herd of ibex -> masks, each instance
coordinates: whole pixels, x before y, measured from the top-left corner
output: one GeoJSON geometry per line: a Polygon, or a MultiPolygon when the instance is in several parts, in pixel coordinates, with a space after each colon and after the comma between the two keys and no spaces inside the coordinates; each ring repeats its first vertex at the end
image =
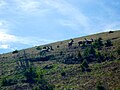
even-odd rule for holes
{"type": "MultiPolygon", "coordinates": [[[[90,44],[95,41],[92,39],[92,38],[88,40],[89,39],[83,38],[86,40],[82,40],[78,42],[78,46],[80,46],[82,44],[90,44]]],[[[72,39],[71,38],[68,44],[68,47],[71,47],[73,44],[74,40],[72,39]]]]}
{"type": "MultiPolygon", "coordinates": [[[[80,46],[82,44],[92,44],[93,41],[94,43],[94,40],[92,38],[90,39],[83,38],[86,40],[82,40],[78,41],[78,46],[80,46]]],[[[42,54],[46,52],[48,52],[54,50],[52,47],[53,46],[45,46],[47,47],[43,47],[40,52],[42,54]]],[[[70,39],[69,43],[68,41],[68,46],[69,48],[73,45],[74,41],[73,39],[70,39]]]]}

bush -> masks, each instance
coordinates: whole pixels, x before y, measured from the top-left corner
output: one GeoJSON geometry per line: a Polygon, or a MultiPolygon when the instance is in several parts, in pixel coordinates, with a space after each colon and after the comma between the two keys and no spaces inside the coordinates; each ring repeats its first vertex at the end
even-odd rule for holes
{"type": "Polygon", "coordinates": [[[88,63],[91,62],[93,62],[96,57],[96,52],[93,46],[86,48],[83,55],[84,59],[86,59],[88,63]]]}
{"type": "Polygon", "coordinates": [[[33,90],[54,90],[55,86],[50,84],[38,84],[38,85],[33,87],[33,90]]]}
{"type": "Polygon", "coordinates": [[[81,48],[82,46],[82,50],[83,49],[88,46],[84,43],[86,42],[83,42],[81,48]]]}
{"type": "Polygon", "coordinates": [[[38,45],[36,49],[38,50],[41,50],[41,47],[39,46],[38,45]]]}
{"type": "Polygon", "coordinates": [[[42,73],[43,72],[39,73],[39,75],[37,79],[35,80],[37,80],[37,84],[38,84],[36,88],[33,90],[54,90],[55,86],[51,84],[48,83],[46,79],[45,80],[42,73]]]}
{"type": "Polygon", "coordinates": [[[26,77],[26,81],[30,83],[35,83],[36,81],[36,79],[38,76],[36,72],[36,69],[35,69],[31,67],[29,68],[25,71],[24,76],[26,77]]]}
{"type": "Polygon", "coordinates": [[[109,33],[114,33],[114,31],[109,31],[109,33]]]}
{"type": "Polygon", "coordinates": [[[67,55],[64,59],[64,63],[67,64],[75,64],[80,63],[80,62],[77,57],[74,56],[76,55],[70,54],[72,55],[67,55]]]}
{"type": "Polygon", "coordinates": [[[44,79],[43,75],[43,71],[41,70],[42,71],[38,73],[36,70],[36,68],[32,67],[29,68],[25,71],[24,76],[26,77],[26,81],[29,83],[36,85],[37,83],[37,86],[35,86],[34,85],[33,90],[54,90],[54,85],[49,84],[47,81],[47,80],[44,79]]]}
{"type": "Polygon", "coordinates": [[[18,50],[16,50],[11,53],[13,54],[18,53],[18,50]]]}
{"type": "Polygon", "coordinates": [[[80,52],[78,52],[78,56],[77,57],[80,62],[83,62],[83,58],[80,52]]]}
{"type": "Polygon", "coordinates": [[[96,90],[105,90],[105,89],[101,84],[99,81],[96,86],[96,90]]]}
{"type": "Polygon", "coordinates": [[[55,86],[50,84],[45,84],[47,85],[43,84],[45,85],[38,84],[37,86],[34,86],[32,90],[54,90],[55,86]]]}
{"type": "Polygon", "coordinates": [[[86,60],[84,60],[81,65],[82,72],[87,71],[88,67],[89,68],[88,64],[86,60]]]}
{"type": "Polygon", "coordinates": [[[1,85],[4,86],[8,86],[13,85],[17,83],[17,80],[12,79],[8,79],[4,78],[2,81],[1,85]]]}
{"type": "Polygon", "coordinates": [[[96,40],[95,41],[93,44],[94,47],[100,49],[101,49],[101,48],[103,45],[102,38],[99,38],[96,40]]]}
{"type": "Polygon", "coordinates": [[[85,49],[84,53],[84,57],[89,57],[90,54],[91,56],[91,54],[95,56],[96,54],[96,52],[93,46],[92,45],[89,49],[89,47],[85,49]]]}
{"type": "Polygon", "coordinates": [[[97,62],[100,63],[104,61],[104,57],[99,51],[97,54],[97,62]]]}
{"type": "Polygon", "coordinates": [[[112,44],[111,40],[106,40],[105,46],[107,47],[112,46],[112,44]]]}
{"type": "Polygon", "coordinates": [[[61,46],[57,45],[57,49],[58,48],[61,46]]]}
{"type": "Polygon", "coordinates": [[[63,72],[62,71],[61,76],[66,76],[66,74],[67,73],[63,72]]]}
{"type": "Polygon", "coordinates": [[[63,55],[63,51],[60,51],[60,55],[63,55]]]}
{"type": "Polygon", "coordinates": [[[117,49],[117,52],[119,56],[120,54],[120,45],[117,49]]]}

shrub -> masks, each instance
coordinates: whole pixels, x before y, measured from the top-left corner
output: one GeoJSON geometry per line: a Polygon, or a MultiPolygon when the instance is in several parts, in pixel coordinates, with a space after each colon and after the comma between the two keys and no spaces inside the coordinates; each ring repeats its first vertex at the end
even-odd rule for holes
{"type": "Polygon", "coordinates": [[[60,51],[60,55],[63,55],[63,51],[60,51]]]}
{"type": "Polygon", "coordinates": [[[54,85],[49,84],[47,81],[48,80],[45,80],[43,76],[43,72],[41,69],[41,72],[37,72],[36,69],[37,68],[31,67],[29,68],[25,71],[24,76],[26,77],[26,81],[29,83],[36,85],[37,83],[37,86],[35,86],[34,85],[33,90],[54,90],[54,85]]]}
{"type": "Polygon", "coordinates": [[[84,43],[86,42],[83,42],[81,47],[84,49],[86,47],[88,46],[84,43]]]}
{"type": "Polygon", "coordinates": [[[67,73],[63,72],[62,71],[61,76],[65,76],[66,74],[67,73]]]}
{"type": "Polygon", "coordinates": [[[84,58],[89,56],[89,48],[86,48],[84,51],[84,55],[83,53],[84,58]]]}
{"type": "Polygon", "coordinates": [[[44,78],[42,73],[38,73],[40,74],[37,79],[37,83],[38,85],[35,90],[54,90],[55,86],[51,84],[49,84],[45,78],[44,78]]]}
{"type": "Polygon", "coordinates": [[[76,55],[70,54],[72,55],[67,55],[64,59],[64,63],[67,64],[71,64],[80,63],[80,62],[77,57],[74,56],[76,55]]]}
{"type": "Polygon", "coordinates": [[[114,31],[109,31],[109,33],[114,33],[114,31]]]}
{"type": "Polygon", "coordinates": [[[99,51],[97,54],[97,62],[100,63],[104,61],[104,57],[99,51]]]}
{"type": "Polygon", "coordinates": [[[83,61],[83,57],[79,51],[77,57],[79,61],[80,62],[82,63],[83,61]]]}
{"type": "Polygon", "coordinates": [[[85,70],[84,66],[82,64],[81,66],[81,71],[84,72],[85,70]]]}
{"type": "Polygon", "coordinates": [[[111,40],[106,40],[105,46],[107,47],[112,46],[112,44],[111,40]]]}
{"type": "Polygon", "coordinates": [[[98,38],[98,44],[101,46],[103,46],[102,38],[98,38]]]}
{"type": "Polygon", "coordinates": [[[57,49],[58,48],[61,46],[57,45],[57,49]]]}
{"type": "Polygon", "coordinates": [[[117,49],[117,52],[119,56],[120,54],[120,45],[117,49]]]}
{"type": "Polygon", "coordinates": [[[35,86],[34,85],[33,90],[54,90],[55,86],[50,84],[37,84],[37,86],[35,86]]]}
{"type": "Polygon", "coordinates": [[[38,45],[36,49],[38,50],[41,50],[41,47],[39,46],[38,45]]]}
{"type": "Polygon", "coordinates": [[[16,50],[11,53],[13,54],[18,53],[18,50],[16,50]]]}
{"type": "Polygon", "coordinates": [[[50,84],[38,84],[38,85],[33,87],[33,90],[54,90],[55,86],[50,84]]]}
{"type": "Polygon", "coordinates": [[[95,57],[96,53],[96,52],[93,46],[90,47],[92,48],[90,48],[88,53],[94,55],[95,57]]]}
{"type": "Polygon", "coordinates": [[[95,41],[93,44],[94,47],[100,49],[101,49],[101,48],[103,45],[102,38],[99,38],[96,40],[95,41]]]}
{"type": "Polygon", "coordinates": [[[2,81],[1,85],[4,86],[8,86],[13,85],[17,83],[17,80],[12,79],[8,79],[4,78],[2,81]]]}
{"type": "Polygon", "coordinates": [[[30,83],[35,83],[36,81],[36,79],[38,76],[36,72],[36,69],[35,69],[31,67],[29,68],[25,71],[24,76],[26,77],[26,81],[30,83]]]}
{"type": "Polygon", "coordinates": [[[96,52],[93,46],[89,47],[91,48],[86,48],[84,52],[84,57],[87,57],[92,54],[93,55],[95,56],[96,54],[96,52]]]}
{"type": "Polygon", "coordinates": [[[38,87],[40,86],[34,86],[32,90],[42,90],[38,87]]]}
{"type": "Polygon", "coordinates": [[[105,90],[105,89],[99,81],[96,86],[96,90],[105,90]]]}
{"type": "Polygon", "coordinates": [[[86,58],[87,62],[91,62],[94,61],[95,57],[96,59],[96,52],[93,46],[92,45],[89,49],[89,47],[85,49],[83,56],[85,60],[86,58]]]}
{"type": "Polygon", "coordinates": [[[89,66],[86,60],[84,60],[81,65],[82,72],[87,71],[87,70],[89,67],[89,66]]]}

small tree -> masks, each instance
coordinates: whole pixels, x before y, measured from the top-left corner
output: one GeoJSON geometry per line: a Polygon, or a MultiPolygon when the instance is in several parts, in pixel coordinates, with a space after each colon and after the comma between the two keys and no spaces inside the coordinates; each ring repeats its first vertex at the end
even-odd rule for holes
{"type": "Polygon", "coordinates": [[[38,76],[36,72],[36,69],[32,67],[29,68],[25,71],[24,76],[26,77],[26,81],[30,83],[35,83],[36,81],[36,79],[38,76]]]}
{"type": "Polygon", "coordinates": [[[102,38],[99,38],[96,40],[95,41],[93,44],[94,47],[100,49],[101,49],[101,48],[103,45],[102,38]]]}
{"type": "Polygon", "coordinates": [[[87,71],[87,70],[89,67],[89,66],[86,60],[84,60],[81,65],[82,72],[87,71]]]}

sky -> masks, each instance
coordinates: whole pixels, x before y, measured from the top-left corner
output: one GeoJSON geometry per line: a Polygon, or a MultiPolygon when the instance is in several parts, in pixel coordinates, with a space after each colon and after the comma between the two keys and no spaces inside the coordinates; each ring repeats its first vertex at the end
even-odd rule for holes
{"type": "Polygon", "coordinates": [[[49,43],[68,39],[92,34],[111,30],[120,30],[120,0],[0,0],[0,53],[3,53],[10,52],[17,49],[19,50],[25,48],[33,47],[34,46],[41,45],[49,43]]]}

